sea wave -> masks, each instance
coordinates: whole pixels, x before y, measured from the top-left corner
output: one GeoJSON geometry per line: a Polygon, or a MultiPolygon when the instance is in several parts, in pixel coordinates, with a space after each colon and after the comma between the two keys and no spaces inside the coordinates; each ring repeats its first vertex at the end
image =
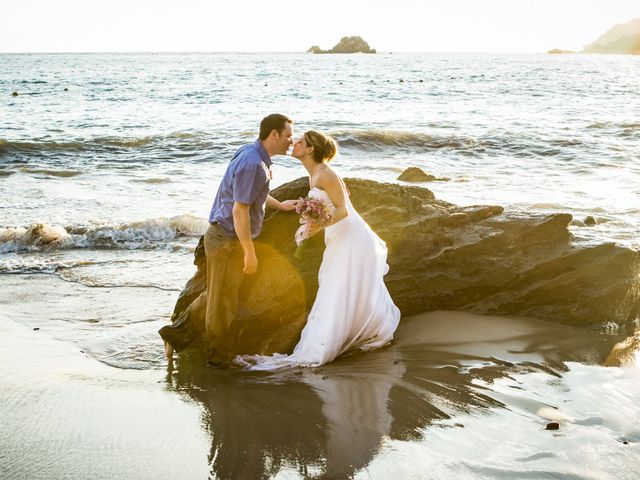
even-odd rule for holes
{"type": "Polygon", "coordinates": [[[401,148],[414,148],[437,149],[448,148],[458,150],[463,150],[472,148],[478,145],[478,140],[472,137],[456,136],[440,136],[417,132],[382,130],[357,130],[353,131],[339,131],[331,133],[342,147],[366,150],[379,150],[386,149],[390,147],[401,148]]]}
{"type": "Polygon", "coordinates": [[[16,154],[27,155],[41,155],[65,153],[70,154],[81,152],[105,152],[112,153],[122,151],[134,151],[138,150],[145,151],[160,148],[187,151],[195,150],[200,151],[221,148],[229,148],[234,146],[236,142],[230,141],[228,135],[200,132],[175,132],[168,134],[125,137],[114,136],[98,137],[83,139],[75,139],[70,141],[45,139],[35,139],[28,141],[14,141],[0,138],[0,158],[16,154]]]}
{"type": "Polygon", "coordinates": [[[605,122],[596,122],[591,124],[586,128],[593,129],[610,129],[614,128],[631,129],[640,129],[640,122],[623,122],[619,123],[605,122]]]}
{"type": "Polygon", "coordinates": [[[19,172],[34,174],[38,174],[56,177],[61,177],[65,178],[77,176],[82,174],[83,172],[79,170],[68,170],[64,169],[56,170],[58,169],[38,168],[23,167],[18,169],[19,172]]]}
{"type": "Polygon", "coordinates": [[[54,273],[60,270],[73,269],[79,267],[94,265],[100,263],[88,260],[64,261],[54,259],[32,258],[24,258],[16,255],[16,258],[11,258],[0,262],[0,274],[8,274],[6,273],[19,274],[48,273],[54,273]]]}
{"type": "Polygon", "coordinates": [[[158,184],[164,184],[171,183],[174,181],[170,178],[166,177],[160,177],[156,178],[151,178],[135,179],[129,180],[132,182],[137,183],[158,184]]]}
{"type": "Polygon", "coordinates": [[[41,142],[35,141],[30,142],[8,141],[0,138],[0,154],[8,154],[14,152],[28,152],[33,151],[37,152],[50,151],[77,151],[85,149],[85,144],[82,142],[78,142],[74,141],[68,142],[42,141],[41,142]]]}
{"type": "Polygon", "coordinates": [[[23,227],[14,227],[0,228],[0,253],[46,250],[71,249],[124,249],[129,250],[163,248],[167,247],[168,243],[182,236],[195,236],[202,235],[208,226],[208,220],[187,214],[169,218],[161,218],[118,224],[79,225],[63,226],[45,223],[38,223],[23,227]]]}
{"type": "Polygon", "coordinates": [[[421,151],[448,150],[465,155],[494,155],[508,154],[515,157],[523,157],[540,156],[545,157],[566,154],[585,145],[581,139],[572,139],[536,136],[513,132],[505,132],[491,133],[479,136],[428,134],[430,133],[388,130],[343,130],[331,132],[342,148],[370,152],[374,152],[394,150],[399,152],[415,154],[421,151]]]}
{"type": "MultiPolygon", "coordinates": [[[[11,141],[0,139],[0,158],[54,156],[87,157],[98,158],[107,154],[110,160],[117,160],[119,154],[138,156],[146,162],[154,158],[160,159],[194,157],[210,161],[212,153],[220,154],[226,159],[236,148],[252,139],[255,132],[243,132],[241,136],[227,132],[173,132],[175,133],[132,137],[109,136],[67,141],[44,140],[20,141],[11,141]]],[[[578,150],[585,146],[585,140],[578,138],[560,138],[516,132],[491,132],[477,136],[461,134],[443,134],[440,129],[430,133],[424,132],[377,129],[345,129],[329,131],[342,148],[366,152],[395,151],[414,154],[422,151],[447,150],[466,155],[497,155],[506,153],[515,156],[544,156],[559,155],[578,150]]],[[[635,128],[635,124],[621,124],[622,132],[629,132],[635,128]]]]}

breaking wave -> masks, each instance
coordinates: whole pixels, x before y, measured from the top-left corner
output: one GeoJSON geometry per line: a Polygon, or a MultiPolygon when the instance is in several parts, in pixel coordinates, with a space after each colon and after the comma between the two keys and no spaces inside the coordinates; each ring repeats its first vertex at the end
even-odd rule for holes
{"type": "Polygon", "coordinates": [[[103,224],[84,226],[63,226],[44,223],[38,223],[23,227],[0,228],[0,253],[28,251],[67,249],[125,249],[129,250],[165,248],[168,243],[182,236],[198,236],[203,234],[208,226],[208,220],[187,214],[169,218],[162,218],[119,224],[103,224]]]}
{"type": "Polygon", "coordinates": [[[480,136],[442,135],[432,135],[427,133],[389,130],[345,130],[332,132],[341,147],[370,152],[393,150],[413,154],[423,151],[448,150],[465,155],[501,155],[506,154],[517,157],[527,157],[540,156],[545,157],[566,154],[568,149],[577,149],[584,143],[578,139],[572,139],[541,137],[508,132],[494,133],[480,136]]]}
{"type": "Polygon", "coordinates": [[[424,133],[382,130],[364,130],[360,131],[340,131],[332,133],[342,147],[366,150],[381,150],[391,147],[416,149],[414,148],[431,149],[435,149],[448,148],[458,150],[468,149],[477,146],[478,142],[475,138],[471,137],[451,136],[435,136],[424,133]]]}
{"type": "Polygon", "coordinates": [[[35,139],[27,141],[11,141],[0,138],[0,157],[16,155],[27,156],[47,155],[56,154],[76,155],[85,152],[94,153],[147,152],[156,150],[160,152],[171,151],[181,151],[186,154],[195,151],[200,152],[218,149],[228,149],[234,147],[238,139],[230,140],[226,135],[209,134],[202,132],[173,132],[175,133],[133,137],[123,137],[111,136],[65,141],[46,139],[35,139]]]}
{"type": "MultiPolygon", "coordinates": [[[[255,133],[245,132],[240,136],[223,132],[210,133],[202,132],[175,132],[168,134],[134,137],[102,137],[69,141],[32,140],[27,142],[0,140],[0,158],[17,158],[51,156],[57,159],[65,157],[98,158],[118,159],[120,155],[137,158],[146,163],[154,159],[164,160],[190,158],[211,161],[212,155],[227,159],[237,147],[253,140],[255,133]]],[[[560,138],[515,132],[492,132],[478,136],[376,129],[359,130],[355,129],[330,131],[342,148],[364,152],[398,152],[414,154],[426,151],[451,151],[464,155],[485,155],[540,156],[544,157],[561,155],[580,150],[586,140],[575,138],[560,138]]],[[[637,124],[619,124],[622,133],[637,131],[637,124]]],[[[588,126],[588,128],[608,128],[606,124],[588,126]]]]}
{"type": "Polygon", "coordinates": [[[60,177],[65,178],[77,176],[83,174],[84,172],[77,170],[64,170],[66,169],[59,170],[44,168],[37,168],[21,167],[18,171],[25,173],[45,175],[47,176],[60,177]]]}

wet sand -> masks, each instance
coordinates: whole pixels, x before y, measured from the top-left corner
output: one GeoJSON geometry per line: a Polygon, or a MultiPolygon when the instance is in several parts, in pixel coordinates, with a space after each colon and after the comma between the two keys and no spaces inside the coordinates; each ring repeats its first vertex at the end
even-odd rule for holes
{"type": "Polygon", "coordinates": [[[206,478],[208,470],[206,460],[208,437],[200,426],[200,410],[196,404],[168,391],[158,371],[123,370],[110,367],[83,354],[77,347],[52,339],[46,334],[0,316],[0,335],[4,345],[0,352],[0,410],[2,414],[0,425],[0,477],[4,479],[48,479],[179,478],[206,478]]]}
{"type": "Polygon", "coordinates": [[[270,478],[633,478],[640,465],[640,369],[635,365],[619,368],[599,366],[622,337],[522,318],[483,317],[460,312],[436,312],[403,319],[394,344],[376,352],[350,354],[325,367],[270,373],[253,373],[202,367],[196,351],[177,360],[175,371],[116,369],[82,353],[77,347],[50,338],[47,334],[0,316],[0,334],[5,341],[0,356],[0,435],[3,478],[207,478],[270,478]],[[544,430],[551,420],[559,422],[558,431],[544,430]]]}

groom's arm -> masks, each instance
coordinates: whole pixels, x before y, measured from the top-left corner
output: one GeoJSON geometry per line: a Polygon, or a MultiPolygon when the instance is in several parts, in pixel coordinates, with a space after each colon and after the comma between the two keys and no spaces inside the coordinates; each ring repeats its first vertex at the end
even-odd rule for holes
{"type": "Polygon", "coordinates": [[[232,211],[235,231],[244,252],[244,265],[243,272],[247,274],[252,274],[256,272],[258,263],[251,235],[251,229],[249,205],[238,202],[234,202],[232,211]]]}
{"type": "Polygon", "coordinates": [[[295,209],[297,204],[297,200],[288,200],[281,202],[276,199],[270,195],[268,195],[266,201],[266,206],[273,209],[284,211],[291,211],[295,209]]]}

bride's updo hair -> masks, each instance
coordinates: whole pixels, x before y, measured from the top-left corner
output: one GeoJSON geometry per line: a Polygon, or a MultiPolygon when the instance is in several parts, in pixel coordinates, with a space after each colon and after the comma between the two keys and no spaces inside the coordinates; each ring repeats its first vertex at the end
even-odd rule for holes
{"type": "Polygon", "coordinates": [[[337,143],[332,137],[317,131],[310,130],[305,133],[304,136],[305,141],[308,146],[313,146],[314,148],[312,155],[314,160],[318,163],[327,162],[331,161],[337,155],[337,143]]]}

